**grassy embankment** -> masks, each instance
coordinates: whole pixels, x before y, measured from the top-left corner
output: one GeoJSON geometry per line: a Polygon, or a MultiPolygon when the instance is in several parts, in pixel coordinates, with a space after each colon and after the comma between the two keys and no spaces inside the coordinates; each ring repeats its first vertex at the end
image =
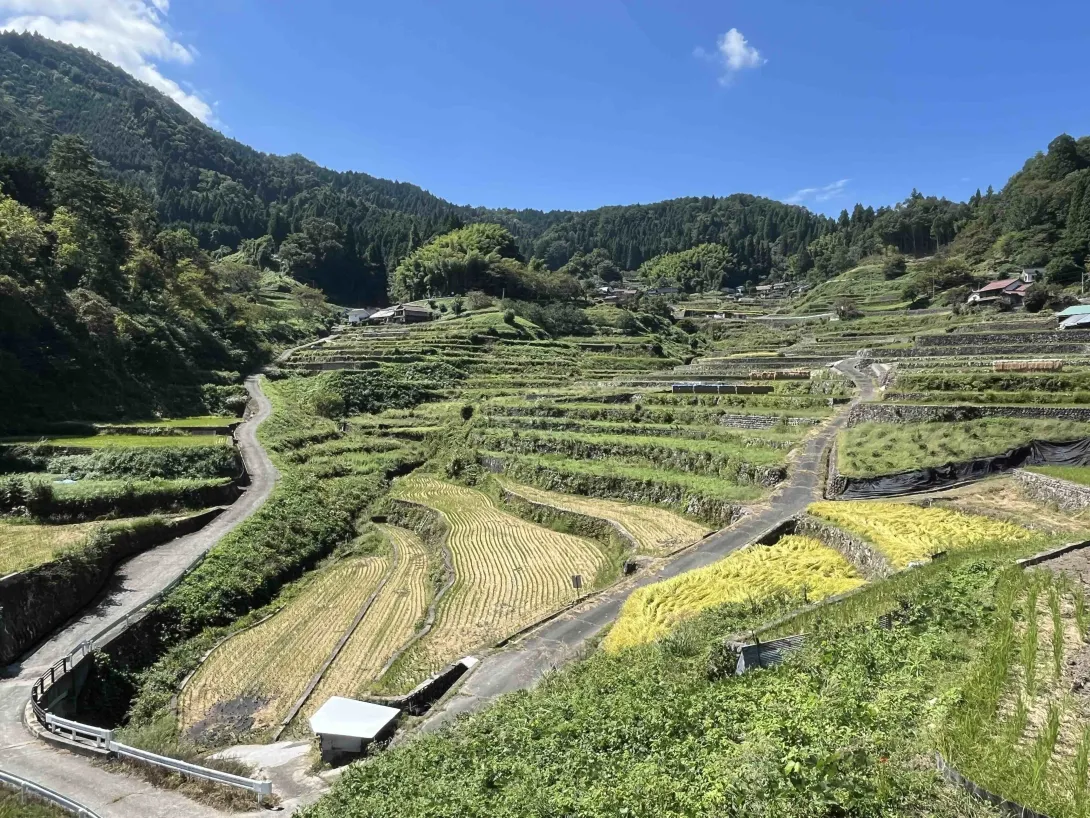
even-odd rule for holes
{"type": "Polygon", "coordinates": [[[966,422],[889,424],[865,423],[840,432],[837,450],[839,471],[848,476],[867,477],[967,460],[1001,453],[1034,440],[1071,441],[1090,436],[1090,424],[1048,419],[985,418],[966,422]]]}
{"type": "MultiPolygon", "coordinates": [[[[954,724],[962,691],[994,633],[1012,621],[1001,605],[1015,555],[1038,549],[1043,541],[1034,540],[1012,547],[982,546],[868,586],[844,601],[781,626],[783,632],[811,631],[817,637],[778,669],[724,677],[719,646],[725,635],[750,632],[799,602],[779,596],[711,607],[654,642],[595,655],[548,677],[532,691],[506,697],[473,718],[380,755],[369,763],[350,768],[326,797],[302,813],[307,818],[352,814],[413,816],[486,813],[497,817],[536,814],[707,816],[727,814],[817,816],[831,815],[966,816],[991,814],[941,783],[930,756],[954,724]],[[893,626],[885,631],[874,622],[881,613],[893,614],[893,626]]],[[[1010,781],[991,782],[1002,793],[1010,781]]],[[[1067,765],[1055,762],[1059,781],[1067,765]]],[[[1060,818],[1086,813],[1055,811],[1060,818]]]]}

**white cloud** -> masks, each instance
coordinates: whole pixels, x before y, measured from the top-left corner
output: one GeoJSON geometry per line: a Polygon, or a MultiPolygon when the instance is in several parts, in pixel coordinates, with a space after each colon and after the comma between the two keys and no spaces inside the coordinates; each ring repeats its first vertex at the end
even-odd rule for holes
{"type": "Polygon", "coordinates": [[[757,68],[768,62],[755,47],[751,46],[743,34],[735,27],[718,37],[716,51],[710,52],[699,46],[694,49],[694,56],[719,64],[723,70],[719,80],[721,84],[728,85],[736,74],[744,70],[757,68]]]}
{"type": "Polygon", "coordinates": [[[36,32],[46,37],[89,49],[166,95],[204,122],[213,121],[213,108],[197,94],[184,89],[176,82],[164,76],[157,63],[164,61],[189,65],[196,55],[196,50],[176,41],[168,30],[164,19],[169,10],[169,0],[0,0],[0,29],[36,32]]]}
{"type": "Polygon", "coordinates": [[[824,202],[837,198],[845,194],[850,179],[841,179],[824,186],[803,188],[798,190],[784,200],[788,203],[799,204],[807,201],[824,202]]]}

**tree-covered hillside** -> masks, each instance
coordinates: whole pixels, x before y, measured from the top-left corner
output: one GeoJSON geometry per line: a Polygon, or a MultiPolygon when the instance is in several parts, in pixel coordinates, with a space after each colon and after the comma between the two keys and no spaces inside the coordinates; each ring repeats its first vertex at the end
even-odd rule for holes
{"type": "Polygon", "coordinates": [[[644,262],[661,254],[681,251],[706,243],[723,244],[753,279],[767,277],[774,269],[786,267],[788,258],[834,227],[832,220],[811,213],[803,208],[745,194],[737,194],[726,197],[682,198],[653,204],[610,207],[575,214],[549,227],[535,243],[533,252],[554,269],[564,264],[577,252],[587,253],[601,247],[624,269],[635,270],[644,262]]]}
{"type": "Polygon", "coordinates": [[[57,134],[77,134],[87,140],[95,156],[156,199],[159,216],[165,223],[191,230],[205,249],[236,248],[241,240],[271,235],[277,244],[293,233],[303,233],[308,219],[331,223],[344,251],[332,264],[295,269],[335,297],[358,301],[379,300],[385,296],[385,275],[405,254],[434,235],[473,221],[494,220],[528,242],[563,214],[457,207],[414,185],[380,179],[361,173],[329,171],[298,155],[283,157],[260,153],[205,126],[166,97],[89,52],[34,35],[7,32],[0,35],[0,153],[44,158],[57,134]]]}
{"type": "Polygon", "coordinates": [[[304,252],[290,252],[286,270],[346,303],[382,301],[387,292],[387,278],[407,254],[437,235],[476,221],[501,224],[515,237],[522,257],[538,256],[555,270],[575,256],[602,247],[619,267],[633,270],[649,258],[708,242],[723,242],[753,278],[762,278],[830,227],[831,221],[800,208],[750,196],[674,200],[651,205],[609,207],[582,213],[476,208],[451,204],[415,186],[356,173],[334,173],[298,155],[282,157],[260,153],[207,127],[164,96],[87,51],[31,34],[0,33],[0,153],[44,158],[57,134],[78,134],[88,141],[95,156],[155,199],[162,222],[192,231],[205,250],[238,249],[243,240],[270,237],[263,245],[270,256],[288,239],[304,252]]]}
{"type": "Polygon", "coordinates": [[[0,405],[0,429],[34,431],[44,422],[60,420],[112,420],[164,413],[201,413],[231,411],[241,375],[268,360],[273,347],[315,333],[325,322],[326,307],[320,292],[304,288],[293,312],[262,301],[260,271],[236,258],[211,259],[187,230],[163,227],[149,202],[139,192],[106,179],[82,139],[66,136],[54,141],[47,164],[0,156],[0,377],[4,398],[0,405]]]}
{"type": "MultiPolygon", "coordinates": [[[[692,250],[717,257],[721,283],[786,279],[826,280],[872,256],[894,252],[920,257],[936,254],[959,256],[981,271],[1045,265],[1056,284],[1076,280],[1086,264],[1090,231],[1090,138],[1059,137],[1015,174],[1001,192],[978,193],[965,203],[913,193],[894,207],[856,206],[832,220],[799,207],[749,195],[676,199],[652,204],[606,207],[584,212],[493,209],[454,205],[414,185],[325,169],[298,155],[284,157],[262,154],[209,128],[162,95],[89,52],[29,34],[0,33],[0,153],[44,159],[58,134],[81,135],[114,175],[148,194],[163,224],[191,231],[205,251],[221,256],[237,250],[257,267],[286,272],[344,303],[374,303],[418,292],[393,275],[405,259],[436,237],[473,223],[499,224],[513,236],[520,258],[587,280],[613,281],[655,259],[653,272],[661,279],[677,262],[689,272],[690,262],[671,255],[692,250]]],[[[689,285],[715,286],[717,275],[701,262],[689,285]]]]}

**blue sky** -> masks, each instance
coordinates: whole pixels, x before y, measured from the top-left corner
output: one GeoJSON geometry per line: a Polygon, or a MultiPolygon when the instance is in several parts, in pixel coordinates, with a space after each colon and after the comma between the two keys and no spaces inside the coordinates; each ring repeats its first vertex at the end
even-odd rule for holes
{"type": "Polygon", "coordinates": [[[1060,133],[1090,134],[1090,107],[1085,104],[1089,73],[1090,7],[1080,3],[953,2],[768,0],[761,2],[614,0],[539,0],[351,2],[344,0],[24,0],[0,0],[0,22],[80,42],[154,83],[237,139],[270,153],[301,153],[326,166],[412,182],[459,204],[576,209],[694,195],[748,192],[796,202],[832,214],[859,201],[877,206],[903,199],[911,189],[960,199],[991,184],[1000,188],[1025,159],[1060,133]],[[142,26],[123,25],[128,14],[142,26]]]}

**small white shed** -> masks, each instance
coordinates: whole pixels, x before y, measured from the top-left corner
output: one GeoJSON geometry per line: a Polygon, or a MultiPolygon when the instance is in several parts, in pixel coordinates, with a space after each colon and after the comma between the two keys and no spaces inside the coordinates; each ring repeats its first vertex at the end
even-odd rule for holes
{"type": "Polygon", "coordinates": [[[362,753],[367,744],[388,734],[400,714],[399,709],[337,696],[327,700],[309,720],[310,728],[320,737],[322,760],[330,760],[338,755],[362,753]]]}

